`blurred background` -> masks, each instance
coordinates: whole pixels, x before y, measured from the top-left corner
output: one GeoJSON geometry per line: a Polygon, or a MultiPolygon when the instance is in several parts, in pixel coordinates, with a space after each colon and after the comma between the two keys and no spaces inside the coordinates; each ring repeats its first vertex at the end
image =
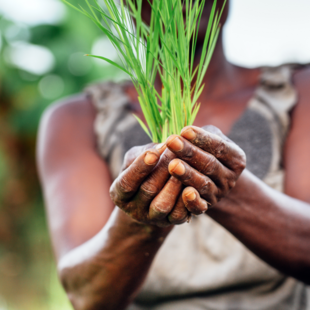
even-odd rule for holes
{"type": "MultiPolygon", "coordinates": [[[[46,225],[43,203],[35,166],[35,150],[36,134],[40,117],[44,109],[53,102],[65,96],[80,92],[87,84],[97,80],[111,79],[117,80],[126,78],[122,73],[102,61],[84,57],[84,53],[98,54],[116,60],[117,56],[111,44],[90,21],[58,0],[0,0],[0,310],[72,310],[63,291],[58,282],[46,225]]],[[[228,59],[235,64],[250,67],[265,65],[277,65],[287,62],[310,63],[310,41],[307,36],[310,25],[310,0],[232,0],[230,17],[224,31],[225,48],[228,59]]],[[[70,0],[75,4],[84,4],[84,0],[70,0]]]]}

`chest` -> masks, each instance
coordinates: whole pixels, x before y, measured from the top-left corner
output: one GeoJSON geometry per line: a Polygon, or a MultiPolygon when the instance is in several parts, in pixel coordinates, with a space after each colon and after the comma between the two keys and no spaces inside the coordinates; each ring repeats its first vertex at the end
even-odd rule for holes
{"type": "Polygon", "coordinates": [[[202,103],[198,114],[193,125],[198,127],[202,127],[207,125],[211,125],[215,126],[221,130],[225,135],[228,135],[234,125],[241,117],[247,108],[251,95],[244,95],[237,99],[232,100],[208,101],[202,103]]]}
{"type": "MultiPolygon", "coordinates": [[[[193,125],[198,127],[202,127],[208,125],[212,125],[218,128],[227,136],[231,130],[236,122],[240,119],[246,110],[248,106],[249,101],[253,96],[256,88],[249,88],[251,89],[244,90],[237,93],[229,95],[224,98],[219,98],[215,100],[209,99],[203,99],[199,101],[200,105],[200,108],[193,125]]],[[[141,119],[146,123],[141,109],[138,102],[133,106],[134,113],[141,119]]]]}

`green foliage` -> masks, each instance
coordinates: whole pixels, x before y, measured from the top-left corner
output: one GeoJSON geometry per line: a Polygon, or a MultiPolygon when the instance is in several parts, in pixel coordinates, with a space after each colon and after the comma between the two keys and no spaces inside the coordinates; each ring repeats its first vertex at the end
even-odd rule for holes
{"type": "Polygon", "coordinates": [[[34,26],[22,24],[0,16],[0,175],[0,309],[21,310],[69,310],[73,309],[57,277],[54,256],[51,249],[50,239],[48,235],[45,213],[36,173],[35,162],[35,143],[40,116],[45,108],[53,102],[64,96],[82,92],[85,85],[99,79],[112,79],[120,75],[112,65],[94,66],[94,60],[83,56],[90,51],[97,40],[102,38],[100,31],[77,12],[68,9],[65,19],[56,24],[38,24],[34,26]],[[16,41],[45,47],[51,52],[54,58],[54,65],[49,71],[39,75],[33,74],[13,65],[8,61],[12,47],[16,41]],[[46,79],[51,82],[50,76],[55,76],[63,81],[63,87],[61,93],[57,88],[57,84],[49,83],[46,89],[41,89],[42,82],[46,79]],[[44,96],[46,90],[55,95],[48,97],[44,96]],[[82,70],[81,63],[87,64],[88,70],[82,70]],[[9,37],[12,28],[16,34],[9,37]],[[73,62],[77,59],[82,59],[78,62],[73,62]]]}
{"type": "Polygon", "coordinates": [[[149,3],[152,11],[150,25],[144,23],[141,16],[142,0],[126,0],[127,9],[123,0],[117,6],[114,0],[104,0],[105,10],[100,6],[97,0],[93,0],[94,6],[87,0],[88,10],[74,6],[66,0],[62,0],[92,20],[110,40],[118,52],[121,61],[121,65],[103,56],[87,55],[104,60],[127,73],[130,77],[138,93],[138,97],[148,128],[138,119],[142,127],[154,142],[163,142],[170,134],[179,134],[183,127],[193,124],[199,108],[197,101],[203,89],[202,82],[212,56],[220,30],[219,22],[222,12],[216,12],[216,0],[214,1],[209,20],[199,64],[195,68],[194,59],[199,25],[205,1],[181,0],[160,0],[149,3]],[[163,86],[160,94],[155,87],[155,78],[159,74],[163,86]]]}

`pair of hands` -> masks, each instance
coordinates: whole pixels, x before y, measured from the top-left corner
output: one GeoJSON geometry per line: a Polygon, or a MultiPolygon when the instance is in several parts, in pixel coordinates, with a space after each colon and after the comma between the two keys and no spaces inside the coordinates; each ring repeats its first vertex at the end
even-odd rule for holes
{"type": "Polygon", "coordinates": [[[183,128],[180,135],[171,135],[163,145],[148,144],[144,146],[131,148],[125,155],[123,171],[114,182],[109,190],[113,202],[135,220],[146,224],[164,227],[174,224],[181,224],[189,220],[191,214],[198,215],[206,211],[211,206],[215,204],[229,192],[235,185],[238,178],[246,165],[245,153],[233,142],[226,137],[220,130],[213,126],[209,126],[204,129],[193,126],[183,128]]]}

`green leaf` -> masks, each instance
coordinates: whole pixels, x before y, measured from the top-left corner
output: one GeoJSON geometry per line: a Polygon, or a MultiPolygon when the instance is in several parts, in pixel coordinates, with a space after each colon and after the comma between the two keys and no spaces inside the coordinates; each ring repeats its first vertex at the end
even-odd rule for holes
{"type": "Polygon", "coordinates": [[[105,61],[116,67],[120,69],[126,73],[131,76],[132,74],[129,72],[124,68],[115,62],[105,57],[101,56],[94,55],[88,54],[84,55],[87,56],[100,59],[105,61]]]}
{"type": "Polygon", "coordinates": [[[204,88],[202,82],[212,57],[220,31],[220,21],[226,1],[220,11],[217,10],[217,1],[214,0],[202,48],[199,64],[194,69],[194,59],[198,36],[198,29],[206,0],[158,0],[154,1],[148,0],[151,10],[151,17],[150,24],[146,25],[141,16],[143,0],[121,0],[118,6],[114,0],[103,0],[106,9],[101,8],[97,0],[85,0],[86,8],[76,7],[66,0],[61,1],[78,11],[92,20],[103,33],[111,42],[117,51],[121,64],[102,56],[92,55],[88,56],[104,60],[129,75],[137,92],[142,111],[148,126],[135,116],[142,128],[154,142],[163,142],[170,134],[178,134],[183,127],[193,123],[199,110],[198,100],[204,88]],[[161,80],[162,88],[161,93],[156,89],[157,77],[161,80]]]}
{"type": "Polygon", "coordinates": [[[137,120],[142,128],[150,138],[152,141],[152,136],[150,134],[148,129],[141,119],[136,115],[134,113],[133,115],[137,120]]]}

